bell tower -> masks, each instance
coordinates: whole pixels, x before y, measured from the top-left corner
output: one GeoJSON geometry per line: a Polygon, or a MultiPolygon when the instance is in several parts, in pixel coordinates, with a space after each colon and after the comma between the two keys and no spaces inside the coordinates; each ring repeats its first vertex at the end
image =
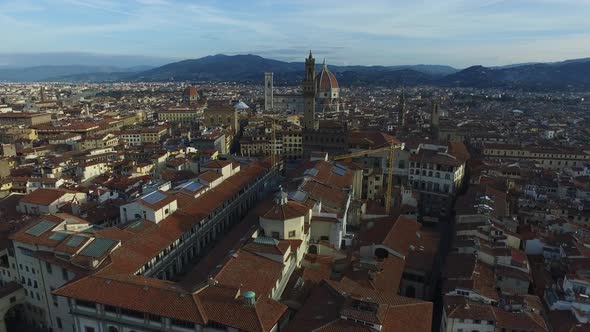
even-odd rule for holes
{"type": "Polygon", "coordinates": [[[273,97],[273,73],[271,72],[265,72],[265,84],[264,93],[265,111],[269,111],[273,110],[273,102],[274,104],[273,97]]]}
{"type": "Polygon", "coordinates": [[[432,102],[431,123],[430,122],[431,129],[431,133],[434,139],[437,140],[439,139],[439,120],[440,116],[439,103],[435,101],[432,102]]]}
{"type": "Polygon", "coordinates": [[[405,130],[406,124],[406,113],[407,111],[405,91],[403,89],[401,94],[399,103],[398,108],[398,119],[397,124],[398,122],[399,131],[401,131],[405,130]]]}
{"type": "Polygon", "coordinates": [[[315,119],[315,107],[316,87],[315,76],[316,78],[315,67],[315,61],[310,50],[309,56],[305,60],[305,77],[302,83],[303,94],[304,98],[304,129],[309,130],[313,130],[317,129],[317,122],[315,119]]]}

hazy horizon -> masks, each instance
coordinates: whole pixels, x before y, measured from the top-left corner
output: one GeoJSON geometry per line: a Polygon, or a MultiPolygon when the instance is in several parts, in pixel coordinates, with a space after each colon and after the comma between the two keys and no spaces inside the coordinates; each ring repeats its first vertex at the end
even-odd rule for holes
{"type": "Polygon", "coordinates": [[[210,0],[197,2],[178,0],[143,0],[125,1],[103,0],[54,0],[0,2],[0,29],[13,32],[4,36],[0,54],[15,54],[80,52],[171,60],[192,59],[215,54],[253,54],[284,61],[301,61],[309,49],[333,65],[387,65],[438,64],[462,68],[474,65],[495,66],[533,62],[551,62],[590,56],[590,20],[586,19],[590,8],[589,0],[461,0],[408,2],[404,1],[371,1],[359,2],[326,0],[321,2],[288,0],[284,1],[256,0],[246,2],[210,0]]]}
{"type": "MultiPolygon", "coordinates": [[[[40,53],[0,53],[0,68],[11,69],[26,68],[38,66],[66,66],[70,65],[81,66],[98,66],[128,68],[146,66],[156,67],[179,61],[199,59],[197,57],[189,58],[174,58],[154,57],[142,55],[116,54],[89,53],[83,52],[42,52],[40,53]]],[[[393,66],[436,65],[452,67],[459,70],[473,66],[482,65],[477,63],[464,67],[453,66],[445,63],[410,63],[390,64],[386,65],[382,64],[371,64],[365,65],[353,63],[345,64],[346,65],[328,62],[328,65],[340,65],[344,66],[348,65],[377,66],[393,66]]],[[[250,53],[218,53],[203,56],[228,55],[228,56],[241,55],[253,55],[275,60],[290,62],[304,62],[305,55],[293,61],[278,59],[273,57],[250,53]]],[[[555,61],[529,61],[517,63],[507,63],[487,65],[489,67],[497,67],[534,63],[546,63],[559,62],[578,59],[559,59],[555,61]]]]}

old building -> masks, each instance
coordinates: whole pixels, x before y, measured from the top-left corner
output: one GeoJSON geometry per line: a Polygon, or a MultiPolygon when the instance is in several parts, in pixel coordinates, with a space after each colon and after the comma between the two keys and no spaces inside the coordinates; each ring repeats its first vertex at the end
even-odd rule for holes
{"type": "Polygon", "coordinates": [[[16,126],[21,125],[28,126],[32,126],[49,123],[52,118],[50,113],[29,113],[9,112],[4,113],[0,113],[0,125],[9,125],[16,126]]]}
{"type": "Polygon", "coordinates": [[[205,126],[210,127],[221,127],[230,128],[237,132],[240,130],[238,118],[238,112],[230,105],[210,104],[204,111],[204,122],[205,126]]]}

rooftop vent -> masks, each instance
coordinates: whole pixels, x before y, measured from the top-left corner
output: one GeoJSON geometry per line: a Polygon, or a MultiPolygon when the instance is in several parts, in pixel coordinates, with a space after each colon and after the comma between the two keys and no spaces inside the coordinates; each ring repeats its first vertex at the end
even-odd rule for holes
{"type": "Polygon", "coordinates": [[[244,305],[248,305],[250,306],[255,305],[256,301],[256,296],[255,292],[251,291],[245,291],[243,295],[243,301],[244,305]]]}

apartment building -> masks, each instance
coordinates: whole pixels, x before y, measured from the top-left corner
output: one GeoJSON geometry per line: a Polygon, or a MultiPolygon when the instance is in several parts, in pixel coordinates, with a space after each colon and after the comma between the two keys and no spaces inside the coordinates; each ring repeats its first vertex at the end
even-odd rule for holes
{"type": "Polygon", "coordinates": [[[119,139],[116,135],[109,133],[110,134],[91,135],[83,139],[75,145],[75,149],[79,151],[83,151],[97,149],[102,149],[115,146],[119,144],[119,139]]]}
{"type": "Polygon", "coordinates": [[[238,118],[238,112],[229,105],[226,106],[217,104],[212,104],[207,107],[204,111],[204,124],[208,127],[228,127],[232,129],[236,132],[239,132],[240,128],[238,118]]]}
{"type": "Polygon", "coordinates": [[[483,151],[483,155],[487,158],[503,159],[526,160],[534,161],[537,166],[543,168],[557,170],[563,169],[569,167],[583,166],[586,162],[590,161],[590,153],[582,149],[560,147],[526,146],[522,146],[507,144],[491,144],[484,144],[483,151]]]}
{"type": "Polygon", "coordinates": [[[168,133],[168,129],[164,127],[155,127],[145,128],[141,128],[129,129],[122,130],[115,133],[119,139],[123,140],[128,144],[132,146],[139,146],[147,144],[159,144],[162,138],[168,133]]]}
{"type": "Polygon", "coordinates": [[[163,110],[157,111],[157,116],[158,120],[162,121],[166,121],[172,123],[181,123],[186,124],[197,123],[203,116],[203,112],[204,104],[199,107],[190,107],[192,108],[184,107],[173,107],[163,110]]]}
{"type": "Polygon", "coordinates": [[[51,122],[51,113],[38,113],[16,112],[5,112],[0,114],[0,125],[5,125],[16,126],[20,125],[29,126],[34,126],[44,124],[51,122]]]}
{"type": "Polygon", "coordinates": [[[466,172],[466,162],[469,157],[467,152],[453,151],[452,145],[464,145],[461,143],[450,143],[452,146],[426,145],[420,145],[416,151],[412,153],[409,159],[409,167],[408,186],[420,194],[420,210],[427,215],[432,215],[436,214],[449,215],[452,206],[454,197],[464,183],[466,172]]]}

